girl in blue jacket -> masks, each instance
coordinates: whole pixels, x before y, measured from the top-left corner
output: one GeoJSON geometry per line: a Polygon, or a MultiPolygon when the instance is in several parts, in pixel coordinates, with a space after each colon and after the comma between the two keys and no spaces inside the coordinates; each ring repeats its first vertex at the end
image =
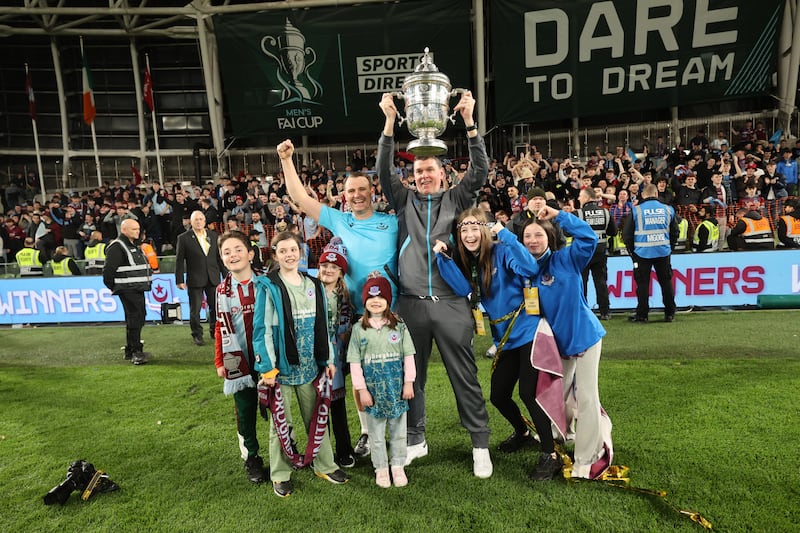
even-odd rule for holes
{"type": "Polygon", "coordinates": [[[532,445],[534,441],[512,396],[515,385],[519,382],[519,395],[529,412],[541,442],[542,454],[531,478],[535,480],[551,480],[561,469],[561,460],[555,452],[550,418],[535,399],[539,372],[531,364],[532,343],[540,320],[538,315],[527,314],[524,309],[523,296],[524,282],[538,274],[538,264],[511,232],[498,222],[489,229],[485,211],[471,207],[457,217],[455,254],[452,259],[444,253],[448,245],[438,240],[433,249],[436,253],[439,272],[457,294],[464,296],[470,294],[474,308],[479,300],[490,318],[493,340],[501,346],[491,380],[491,402],[512,425],[515,432],[499,446],[500,451],[510,452],[532,445]],[[492,233],[499,239],[495,244],[492,239],[492,233]]]}
{"type": "Polygon", "coordinates": [[[588,305],[583,292],[581,272],[586,268],[595,251],[597,236],[588,224],[576,216],[546,206],[523,227],[523,244],[537,260],[538,268],[534,281],[538,289],[542,314],[550,323],[563,361],[563,379],[568,425],[571,418],[576,418],[574,461],[572,477],[595,479],[605,471],[613,460],[613,447],[611,437],[611,422],[599,403],[598,372],[603,337],[606,332],[588,305]],[[549,220],[554,220],[567,233],[574,237],[570,246],[557,250],[554,241],[555,232],[549,220]]]}

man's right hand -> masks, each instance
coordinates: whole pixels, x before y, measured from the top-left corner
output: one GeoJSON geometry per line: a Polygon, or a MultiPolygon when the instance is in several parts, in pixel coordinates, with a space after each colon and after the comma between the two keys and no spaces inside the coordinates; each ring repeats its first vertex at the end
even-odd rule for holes
{"type": "Polygon", "coordinates": [[[292,141],[287,139],[281,143],[277,146],[277,152],[281,160],[291,159],[294,151],[294,147],[292,141]]]}
{"type": "Polygon", "coordinates": [[[395,104],[393,95],[390,93],[383,93],[379,106],[387,118],[395,121],[399,113],[395,104]]]}

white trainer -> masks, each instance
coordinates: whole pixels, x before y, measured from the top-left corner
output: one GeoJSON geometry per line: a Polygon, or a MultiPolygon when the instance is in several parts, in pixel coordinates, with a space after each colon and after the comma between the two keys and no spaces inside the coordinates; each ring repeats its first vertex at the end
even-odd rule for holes
{"type": "Polygon", "coordinates": [[[405,466],[410,465],[413,460],[423,457],[428,455],[428,450],[427,441],[420,442],[422,443],[407,446],[407,454],[405,462],[405,466]]]}
{"type": "Polygon", "coordinates": [[[479,478],[485,479],[491,477],[493,470],[493,466],[488,448],[472,448],[474,466],[473,467],[474,475],[479,478]]]}

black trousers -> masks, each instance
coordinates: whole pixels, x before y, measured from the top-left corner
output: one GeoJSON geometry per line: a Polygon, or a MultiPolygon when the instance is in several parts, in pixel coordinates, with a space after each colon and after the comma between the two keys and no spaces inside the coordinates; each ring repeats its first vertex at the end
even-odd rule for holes
{"type": "Polygon", "coordinates": [[[522,419],[521,412],[513,398],[514,386],[519,382],[519,395],[529,412],[532,421],[540,438],[542,452],[550,453],[554,451],[553,433],[550,419],[535,400],[538,372],[530,363],[531,343],[527,343],[520,347],[502,351],[500,355],[491,377],[491,389],[490,398],[491,402],[510,423],[518,434],[523,434],[528,429],[522,419]]]}
{"type": "Polygon", "coordinates": [[[126,291],[118,293],[124,312],[126,324],[126,354],[130,354],[134,352],[142,350],[141,335],[141,331],[144,325],[146,312],[144,292],[132,292],[126,291]]]}
{"type": "Polygon", "coordinates": [[[210,334],[213,336],[216,322],[216,285],[208,285],[204,287],[187,287],[190,307],[190,323],[191,333],[193,337],[203,337],[203,328],[200,319],[200,312],[204,294],[208,305],[207,312],[208,321],[210,334]]]}
{"type": "Polygon", "coordinates": [[[596,298],[599,310],[601,314],[609,313],[610,307],[607,279],[607,257],[605,253],[601,254],[596,253],[585,270],[582,273],[585,298],[587,294],[589,272],[591,273],[596,293],[596,298]]]}
{"type": "Polygon", "coordinates": [[[664,257],[652,258],[644,258],[632,253],[634,268],[634,278],[636,285],[637,305],[636,316],[640,318],[647,318],[649,311],[649,300],[651,271],[654,270],[661,289],[665,315],[674,315],[676,309],[672,279],[671,259],[669,255],[664,257]]]}

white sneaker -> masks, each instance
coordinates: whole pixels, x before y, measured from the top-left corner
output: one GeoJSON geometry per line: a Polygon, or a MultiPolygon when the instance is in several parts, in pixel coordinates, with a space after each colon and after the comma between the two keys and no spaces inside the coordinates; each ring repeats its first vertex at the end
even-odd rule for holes
{"type": "Polygon", "coordinates": [[[485,357],[491,359],[495,357],[497,350],[497,346],[493,344],[486,350],[485,355],[485,357]]]}
{"type": "Polygon", "coordinates": [[[493,471],[493,467],[488,448],[474,448],[472,449],[474,463],[473,470],[476,477],[484,479],[491,477],[493,471]]]}
{"type": "Polygon", "coordinates": [[[428,455],[428,450],[427,441],[420,442],[422,443],[407,446],[407,454],[405,462],[405,466],[410,465],[413,460],[428,455]]]}
{"type": "Polygon", "coordinates": [[[571,475],[572,478],[590,479],[591,465],[583,465],[574,463],[572,468],[571,475]]]}

